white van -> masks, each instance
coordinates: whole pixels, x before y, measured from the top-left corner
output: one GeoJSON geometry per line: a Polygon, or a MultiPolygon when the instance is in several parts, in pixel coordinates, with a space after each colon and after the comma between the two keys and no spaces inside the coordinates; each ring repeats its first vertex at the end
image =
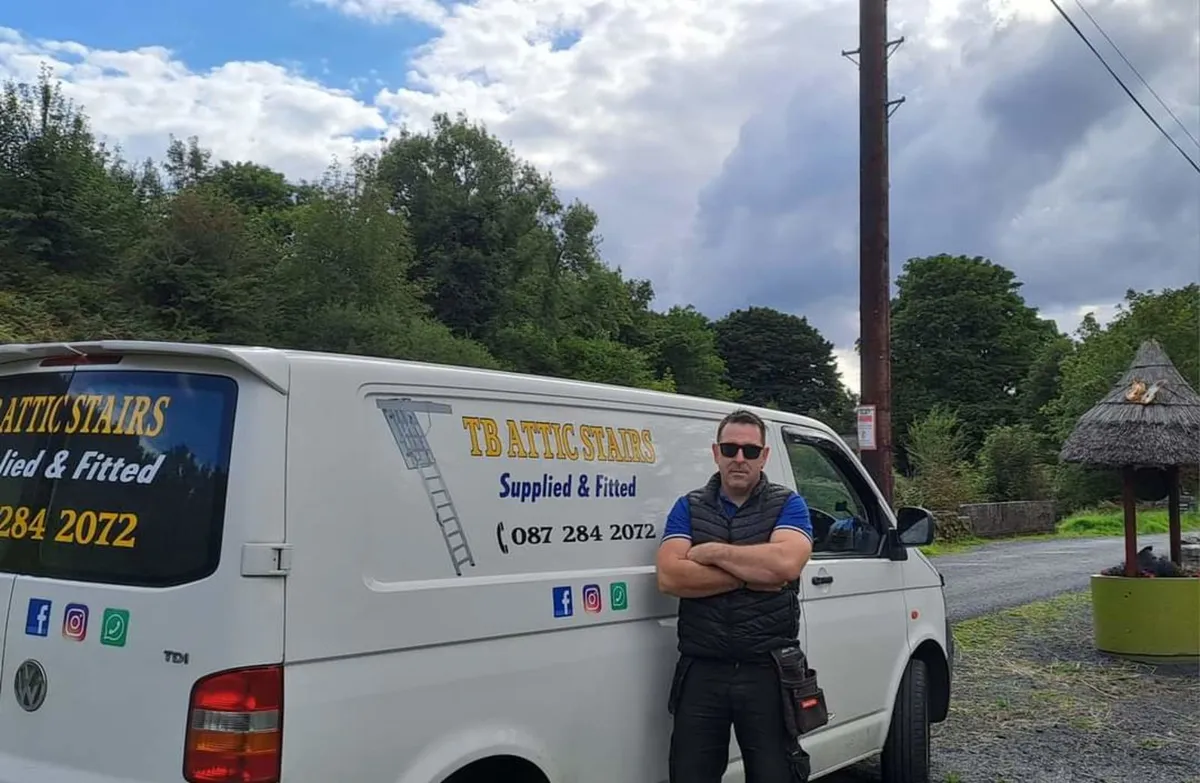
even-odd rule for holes
{"type": "MultiPolygon", "coordinates": [[[[654,561],[664,518],[677,496],[703,483],[714,470],[710,447],[728,403],[602,385],[388,360],[254,348],[115,341],[0,346],[0,604],[8,613],[0,631],[0,778],[3,783],[331,783],[656,783],[667,780],[668,686],[676,657],[675,600],[657,591],[654,561]]],[[[932,521],[919,508],[900,511],[900,528],[845,443],[816,420],[758,409],[770,427],[768,477],[797,487],[812,507],[817,546],[802,580],[801,638],[826,694],[831,721],[804,739],[816,777],[882,751],[888,781],[926,781],[929,724],[947,716],[953,655],[939,574],[913,546],[932,539],[932,521]],[[856,533],[833,523],[853,517],[864,524],[856,533]]],[[[744,779],[734,739],[727,782],[744,779]]]]}

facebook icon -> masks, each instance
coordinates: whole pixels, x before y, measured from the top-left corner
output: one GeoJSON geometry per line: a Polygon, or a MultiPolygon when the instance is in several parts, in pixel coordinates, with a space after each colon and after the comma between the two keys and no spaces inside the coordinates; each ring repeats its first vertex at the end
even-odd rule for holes
{"type": "Polygon", "coordinates": [[[554,617],[567,617],[573,615],[572,594],[570,586],[553,587],[554,617]]]}
{"type": "Polygon", "coordinates": [[[28,606],[25,630],[26,635],[40,636],[44,637],[48,635],[50,624],[50,616],[52,601],[38,598],[30,598],[28,606]]]}

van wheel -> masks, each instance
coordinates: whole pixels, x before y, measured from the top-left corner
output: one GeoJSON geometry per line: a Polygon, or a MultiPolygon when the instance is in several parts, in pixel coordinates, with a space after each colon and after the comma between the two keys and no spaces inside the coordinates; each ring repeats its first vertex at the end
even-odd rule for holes
{"type": "Polygon", "coordinates": [[[928,674],[926,664],[922,659],[914,658],[909,660],[897,693],[888,734],[881,757],[881,770],[883,783],[928,783],[930,779],[930,736],[928,674]]]}

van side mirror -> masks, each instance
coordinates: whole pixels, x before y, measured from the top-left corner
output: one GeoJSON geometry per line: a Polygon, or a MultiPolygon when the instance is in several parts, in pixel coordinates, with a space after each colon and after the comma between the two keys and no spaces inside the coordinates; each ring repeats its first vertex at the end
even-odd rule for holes
{"type": "Polygon", "coordinates": [[[936,530],[932,514],[924,508],[912,506],[905,506],[898,509],[896,514],[898,539],[901,545],[907,547],[916,547],[929,545],[934,542],[936,530]]]}

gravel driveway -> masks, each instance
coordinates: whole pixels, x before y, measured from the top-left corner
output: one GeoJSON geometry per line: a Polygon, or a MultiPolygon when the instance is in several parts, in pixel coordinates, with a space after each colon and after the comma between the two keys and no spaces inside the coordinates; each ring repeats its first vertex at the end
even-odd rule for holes
{"type": "Polygon", "coordinates": [[[936,780],[1047,783],[1183,783],[1200,781],[1200,674],[1195,666],[1149,666],[1121,661],[1096,652],[1093,648],[1090,595],[1083,591],[960,624],[955,632],[963,647],[950,719],[934,730],[936,780]]]}
{"type": "MultiPolygon", "coordinates": [[[[1150,666],[1120,661],[1094,651],[1087,575],[1121,560],[1120,538],[990,544],[974,552],[937,558],[939,568],[947,574],[947,597],[959,647],[950,717],[933,729],[933,780],[942,783],[1200,783],[1200,669],[1194,666],[1150,666]],[[1064,557],[1071,561],[1071,574],[1058,574],[1064,557]]],[[[878,761],[869,761],[825,779],[822,783],[878,783],[878,761]]],[[[1144,540],[1159,550],[1158,536],[1144,540]]]]}

